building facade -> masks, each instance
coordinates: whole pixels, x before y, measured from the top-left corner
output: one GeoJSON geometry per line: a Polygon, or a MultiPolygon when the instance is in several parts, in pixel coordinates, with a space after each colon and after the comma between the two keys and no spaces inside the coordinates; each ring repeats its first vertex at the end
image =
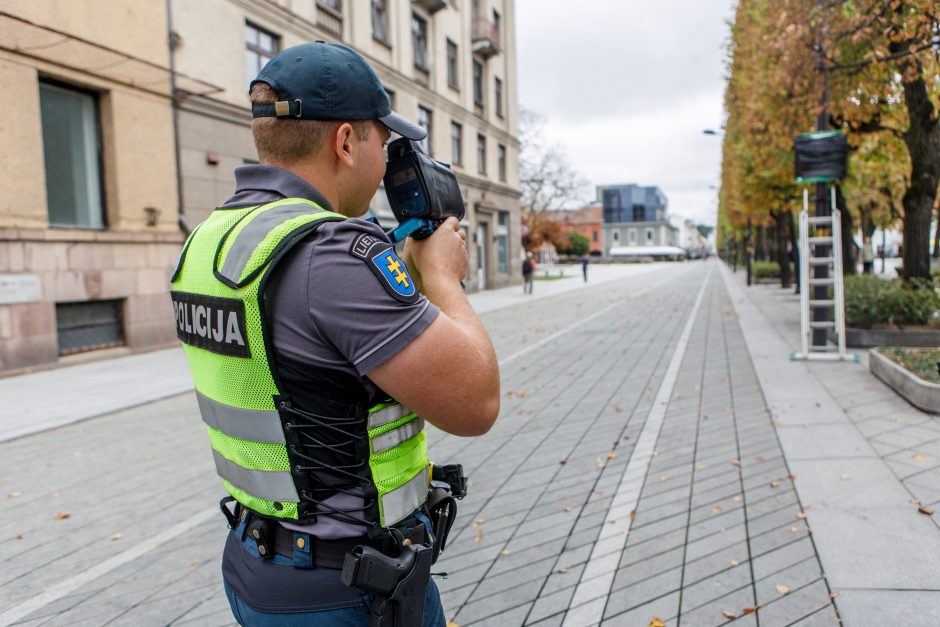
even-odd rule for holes
{"type": "MultiPolygon", "coordinates": [[[[466,227],[470,261],[466,287],[473,291],[521,282],[518,159],[514,0],[305,0],[171,0],[172,63],[179,72],[220,85],[219,93],[191,94],[178,90],[177,114],[182,186],[183,220],[191,229],[232,192],[234,184],[233,167],[257,160],[249,129],[248,84],[268,59],[289,46],[316,40],[342,43],[358,50],[376,70],[391,97],[393,108],[429,130],[424,149],[434,158],[453,165],[467,205],[466,227]]],[[[370,210],[389,229],[395,222],[381,187],[370,210]]]]}
{"type": "MultiPolygon", "coordinates": [[[[0,76],[16,100],[5,108],[0,155],[0,319],[0,374],[74,361],[91,349],[114,348],[117,353],[169,345],[176,340],[167,292],[168,279],[183,239],[178,223],[177,174],[173,134],[172,84],[166,35],[167,13],[163,2],[114,3],[101,0],[70,2],[1,0],[0,5],[0,76]]],[[[212,87],[180,77],[179,82],[195,94],[212,87]]]]}
{"type": "MultiPolygon", "coordinates": [[[[645,187],[632,184],[600,186],[597,189],[598,199],[603,209],[604,252],[611,255],[611,249],[620,249],[624,252],[650,247],[674,247],[678,245],[676,228],[668,221],[667,212],[668,201],[665,195],[658,187],[652,186],[645,187]]],[[[637,250],[638,255],[643,250],[637,250]]]]}
{"type": "Polygon", "coordinates": [[[585,236],[589,243],[589,254],[597,256],[604,253],[603,236],[603,219],[602,206],[599,202],[574,210],[566,210],[559,212],[558,221],[563,232],[576,232],[585,236]]]}

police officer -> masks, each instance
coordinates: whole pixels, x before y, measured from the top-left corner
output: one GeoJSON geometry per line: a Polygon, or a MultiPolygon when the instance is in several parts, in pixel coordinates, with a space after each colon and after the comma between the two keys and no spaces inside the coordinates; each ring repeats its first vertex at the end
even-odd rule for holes
{"type": "MultiPolygon", "coordinates": [[[[499,370],[490,338],[470,306],[460,284],[468,263],[464,236],[455,218],[449,218],[427,240],[407,242],[401,259],[379,226],[362,219],[385,171],[384,146],[393,132],[417,141],[427,133],[393,111],[377,75],[357,53],[341,45],[317,42],[289,48],[272,59],[251,83],[252,131],[261,164],[236,168],[236,192],[193,232],[186,244],[171,284],[177,326],[195,381],[201,416],[207,427],[216,468],[230,497],[224,510],[232,528],[224,548],[222,566],[226,594],[236,619],[243,625],[365,625],[378,610],[374,596],[340,581],[344,560],[353,548],[365,546],[390,554],[435,541],[425,501],[434,471],[428,462],[424,420],[449,433],[465,436],[484,434],[498,416],[499,370]]],[[[424,625],[445,624],[439,595],[432,580],[425,591],[424,625]]]]}

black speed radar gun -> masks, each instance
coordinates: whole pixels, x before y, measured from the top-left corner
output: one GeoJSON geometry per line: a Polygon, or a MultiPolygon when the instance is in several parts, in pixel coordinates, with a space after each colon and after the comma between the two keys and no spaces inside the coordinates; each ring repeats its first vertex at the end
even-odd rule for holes
{"type": "Polygon", "coordinates": [[[410,236],[415,239],[423,239],[431,235],[445,219],[452,216],[461,221],[465,214],[465,206],[455,174],[447,164],[432,159],[421,150],[419,143],[405,138],[399,138],[389,144],[387,169],[383,179],[387,197],[399,226],[388,233],[389,238],[394,245],[410,236]]]}

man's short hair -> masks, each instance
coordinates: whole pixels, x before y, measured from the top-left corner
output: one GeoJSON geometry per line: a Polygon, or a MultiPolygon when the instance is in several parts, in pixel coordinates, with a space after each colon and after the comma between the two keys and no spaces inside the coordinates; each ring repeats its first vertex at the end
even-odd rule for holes
{"type": "MultiPolygon", "coordinates": [[[[251,129],[259,159],[263,162],[292,163],[317,154],[323,146],[326,140],[343,122],[336,121],[293,119],[281,119],[274,117],[261,117],[252,119],[251,129]]],[[[255,83],[250,92],[251,104],[265,104],[277,102],[278,96],[267,83],[255,83]]],[[[360,140],[368,139],[370,124],[368,120],[349,121],[360,140]]]]}

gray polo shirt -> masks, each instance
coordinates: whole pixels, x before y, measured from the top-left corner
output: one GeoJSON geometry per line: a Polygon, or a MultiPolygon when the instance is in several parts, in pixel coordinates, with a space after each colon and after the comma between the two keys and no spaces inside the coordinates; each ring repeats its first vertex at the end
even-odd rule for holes
{"type": "MultiPolygon", "coordinates": [[[[367,387],[374,385],[365,377],[369,372],[395,355],[425,330],[440,311],[418,292],[402,287],[411,281],[403,267],[393,265],[397,258],[378,266],[368,254],[357,254],[372,244],[388,243],[388,239],[378,225],[360,218],[323,224],[314,234],[302,241],[276,271],[277,279],[268,291],[269,310],[277,313],[270,318],[274,348],[295,360],[318,367],[336,370],[359,377],[367,387]]],[[[236,192],[223,206],[270,202],[291,197],[310,199],[328,211],[333,209],[322,194],[300,177],[286,170],[268,165],[249,165],[236,168],[236,192]]]]}
{"type": "MultiPolygon", "coordinates": [[[[360,218],[322,224],[311,236],[295,246],[290,255],[280,263],[266,292],[273,345],[277,353],[289,356],[292,362],[341,372],[358,378],[371,395],[378,389],[367,377],[370,371],[394,356],[424,331],[439,314],[439,309],[413,288],[405,270],[394,265],[397,257],[386,260],[386,253],[374,260],[371,251],[385,250],[389,241],[378,225],[360,218]]],[[[331,206],[321,193],[297,175],[277,167],[265,165],[250,165],[236,168],[236,192],[223,206],[265,203],[285,198],[306,198],[331,211],[331,206]]],[[[355,537],[363,533],[362,527],[321,515],[313,525],[282,524],[289,528],[305,531],[323,539],[355,537]]],[[[363,498],[340,493],[325,501],[334,507],[350,510],[363,506],[363,498]]]]}

